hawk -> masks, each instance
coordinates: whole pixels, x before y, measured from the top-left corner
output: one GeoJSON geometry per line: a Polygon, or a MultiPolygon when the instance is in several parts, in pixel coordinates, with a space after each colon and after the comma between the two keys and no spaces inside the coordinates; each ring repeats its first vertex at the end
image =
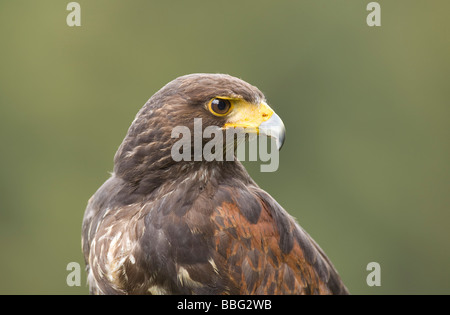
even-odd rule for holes
{"type": "Polygon", "coordinates": [[[195,159],[175,161],[172,155],[172,147],[178,139],[171,134],[175,126],[185,126],[192,131],[194,118],[202,118],[203,127],[214,126],[224,132],[230,128],[245,127],[251,132],[271,135],[277,138],[279,148],[284,140],[284,127],[281,120],[268,105],[262,91],[242,80],[225,74],[190,74],[175,79],[156,92],[138,112],[115,156],[113,173],[89,200],[82,223],[82,245],[91,294],[348,294],[347,290],[336,270],[320,247],[274,199],[254,182],[237,158],[230,161],[217,159],[208,161],[195,159]]]}

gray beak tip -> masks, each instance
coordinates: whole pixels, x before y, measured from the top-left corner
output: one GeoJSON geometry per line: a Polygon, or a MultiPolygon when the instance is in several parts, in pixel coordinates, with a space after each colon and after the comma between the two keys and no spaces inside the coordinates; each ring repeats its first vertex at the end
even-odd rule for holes
{"type": "Polygon", "coordinates": [[[266,135],[275,139],[278,150],[282,150],[281,149],[284,143],[286,135],[286,130],[284,124],[281,119],[277,114],[273,113],[271,117],[266,121],[262,123],[259,127],[259,131],[261,135],[262,134],[266,135]]]}

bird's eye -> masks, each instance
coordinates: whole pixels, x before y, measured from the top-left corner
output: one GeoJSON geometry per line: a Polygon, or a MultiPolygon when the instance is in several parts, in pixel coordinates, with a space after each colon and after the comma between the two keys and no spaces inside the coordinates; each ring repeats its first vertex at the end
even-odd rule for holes
{"type": "Polygon", "coordinates": [[[209,104],[209,109],[214,115],[219,116],[224,116],[228,114],[231,110],[231,103],[229,100],[225,99],[218,98],[214,98],[209,104]]]}

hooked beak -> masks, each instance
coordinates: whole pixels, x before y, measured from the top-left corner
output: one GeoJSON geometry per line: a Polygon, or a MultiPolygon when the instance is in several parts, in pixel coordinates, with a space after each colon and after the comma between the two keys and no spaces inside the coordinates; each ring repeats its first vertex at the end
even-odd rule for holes
{"type": "Polygon", "coordinates": [[[246,132],[250,132],[271,137],[275,139],[278,151],[280,150],[285,140],[285,136],[286,132],[285,127],[281,119],[266,102],[262,102],[258,105],[251,104],[244,102],[236,104],[235,111],[224,126],[226,128],[244,128],[246,132]]]}
{"type": "Polygon", "coordinates": [[[280,151],[284,143],[285,139],[286,130],[284,124],[279,116],[275,113],[273,113],[269,120],[265,121],[259,125],[258,129],[260,134],[266,135],[275,139],[278,151],[279,149],[280,151]]]}

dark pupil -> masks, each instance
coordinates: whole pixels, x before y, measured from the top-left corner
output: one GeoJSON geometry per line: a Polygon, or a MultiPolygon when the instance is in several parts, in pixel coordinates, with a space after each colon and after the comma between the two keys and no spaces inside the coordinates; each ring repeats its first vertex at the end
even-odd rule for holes
{"type": "Polygon", "coordinates": [[[225,110],[226,108],[226,103],[224,101],[220,100],[218,102],[217,108],[221,111],[225,110]]]}
{"type": "Polygon", "coordinates": [[[214,111],[216,111],[218,113],[225,113],[229,108],[229,104],[227,100],[219,99],[215,99],[214,101],[213,99],[214,111]]]}

